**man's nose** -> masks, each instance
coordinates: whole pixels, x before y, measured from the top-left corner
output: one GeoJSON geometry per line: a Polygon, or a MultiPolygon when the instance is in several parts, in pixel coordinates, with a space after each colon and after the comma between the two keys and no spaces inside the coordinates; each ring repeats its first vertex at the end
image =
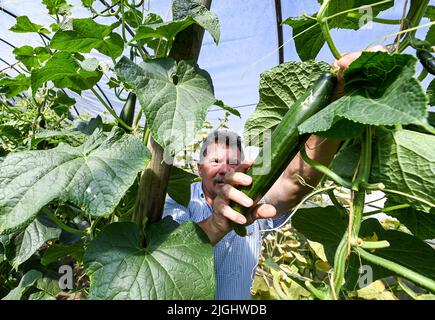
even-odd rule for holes
{"type": "Polygon", "coordinates": [[[233,166],[231,164],[227,163],[223,163],[223,165],[222,163],[219,170],[219,174],[224,175],[229,172],[230,172],[234,171],[233,166]]]}

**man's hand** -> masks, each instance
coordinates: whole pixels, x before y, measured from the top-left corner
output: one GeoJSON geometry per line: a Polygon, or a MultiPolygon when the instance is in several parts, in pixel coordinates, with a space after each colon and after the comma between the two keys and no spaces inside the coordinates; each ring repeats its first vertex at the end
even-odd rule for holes
{"type": "MultiPolygon", "coordinates": [[[[334,61],[331,66],[335,69],[338,69],[337,78],[337,83],[333,96],[332,100],[335,100],[339,98],[344,95],[344,70],[349,67],[351,63],[361,56],[362,50],[358,52],[352,52],[344,55],[339,59],[334,61]]],[[[384,46],[379,45],[368,48],[364,51],[375,52],[380,51],[384,52],[388,52],[388,49],[384,46]]]]}
{"type": "Polygon", "coordinates": [[[210,217],[199,224],[209,237],[210,241],[214,245],[229,232],[232,230],[233,223],[244,224],[252,224],[256,219],[263,218],[270,218],[276,216],[276,210],[274,206],[267,204],[257,205],[246,217],[234,210],[230,206],[230,201],[236,202],[245,207],[252,207],[254,204],[253,200],[235,187],[238,186],[249,186],[252,182],[252,178],[248,175],[244,173],[253,163],[243,163],[237,167],[235,172],[230,172],[226,174],[224,180],[225,184],[218,193],[213,202],[213,213],[210,217]]]}
{"type": "MultiPolygon", "coordinates": [[[[248,216],[244,216],[231,208],[229,204],[231,200],[243,206],[248,207],[254,206],[253,200],[248,197],[242,192],[236,189],[236,186],[249,186],[252,182],[252,178],[244,173],[253,163],[242,164],[237,168],[235,172],[227,173],[224,180],[225,184],[214,200],[213,205],[213,214],[207,219],[199,223],[201,227],[207,234],[212,244],[215,244],[232,229],[232,223],[249,224],[260,218],[271,218],[276,216],[278,210],[280,213],[289,212],[289,208],[293,207],[309,190],[300,186],[300,182],[295,179],[297,175],[301,176],[312,184],[316,185],[322,176],[322,174],[299,159],[299,157],[295,157],[275,184],[266,195],[271,204],[262,204],[255,207],[248,216]]],[[[338,147],[339,141],[335,140],[324,141],[318,137],[312,135],[307,142],[308,147],[307,151],[309,157],[323,164],[328,165],[332,159],[338,147]],[[320,147],[310,147],[310,145],[318,146],[320,147]]],[[[355,60],[360,56],[362,52],[353,52],[345,55],[332,63],[332,67],[340,69],[337,75],[338,80],[332,100],[335,100],[344,95],[344,82],[343,71],[355,60]]],[[[389,51],[383,46],[373,46],[366,51],[389,51]]]]}

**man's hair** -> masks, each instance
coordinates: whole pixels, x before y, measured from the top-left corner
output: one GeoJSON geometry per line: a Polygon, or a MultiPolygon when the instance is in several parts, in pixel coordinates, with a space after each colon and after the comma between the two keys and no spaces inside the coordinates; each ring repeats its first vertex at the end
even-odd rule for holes
{"type": "Polygon", "coordinates": [[[200,165],[204,160],[207,154],[207,147],[212,144],[224,144],[230,148],[237,148],[240,152],[242,162],[244,158],[244,154],[241,141],[241,137],[235,132],[231,130],[227,129],[216,129],[208,135],[206,139],[202,144],[200,151],[199,158],[200,165]]]}

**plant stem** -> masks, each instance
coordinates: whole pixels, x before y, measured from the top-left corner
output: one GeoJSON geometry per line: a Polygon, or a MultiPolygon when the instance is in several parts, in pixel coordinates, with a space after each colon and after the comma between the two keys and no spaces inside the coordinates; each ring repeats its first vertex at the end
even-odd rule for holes
{"type": "Polygon", "coordinates": [[[124,0],[121,0],[119,3],[119,7],[121,15],[121,31],[122,37],[125,43],[126,42],[127,42],[126,34],[125,29],[125,21],[124,4],[124,0]]]}
{"type": "Polygon", "coordinates": [[[323,35],[331,51],[331,52],[336,59],[338,59],[342,56],[336,47],[331,35],[330,32],[327,20],[325,16],[328,8],[330,0],[324,0],[322,5],[318,12],[317,16],[317,20],[318,22],[323,35]]]}
{"type": "Polygon", "coordinates": [[[420,82],[424,80],[428,74],[428,72],[426,68],[423,68],[420,74],[417,78],[420,82]]]}
{"type": "Polygon", "coordinates": [[[337,174],[325,166],[309,158],[307,154],[306,153],[305,147],[304,147],[300,149],[300,154],[303,160],[308,164],[317,170],[326,175],[331,179],[341,185],[347,188],[351,188],[352,184],[352,183],[341,177],[337,174]]]}
{"type": "Polygon", "coordinates": [[[341,15],[348,14],[348,13],[362,9],[364,9],[368,7],[372,7],[390,2],[394,1],[392,0],[384,0],[373,4],[360,6],[360,7],[350,9],[343,11],[340,12],[327,17],[324,18],[328,20],[329,20],[341,15]]]}
{"type": "Polygon", "coordinates": [[[380,186],[380,184],[368,184],[364,186],[366,190],[377,190],[382,191],[386,193],[389,193],[398,195],[411,199],[418,201],[422,203],[431,207],[435,207],[435,204],[430,202],[426,200],[410,194],[403,192],[395,190],[385,188],[380,186]]]}
{"type": "Polygon", "coordinates": [[[70,233],[76,234],[82,236],[86,235],[86,232],[81,230],[80,230],[70,227],[57,218],[56,215],[51,212],[48,208],[44,207],[41,210],[48,216],[61,228],[66,231],[70,233]]]}
{"type": "Polygon", "coordinates": [[[148,126],[147,125],[144,133],[144,137],[143,140],[145,145],[147,145],[150,135],[150,130],[148,126]]]}
{"type": "MultiPolygon", "coordinates": [[[[357,241],[362,219],[365,200],[365,190],[355,191],[355,187],[352,187],[351,195],[352,203],[349,212],[349,220],[348,231],[344,234],[335,254],[333,273],[333,287],[331,288],[337,297],[340,297],[340,292],[344,279],[345,269],[346,263],[350,253],[351,244],[357,241]]],[[[372,145],[371,132],[371,127],[367,125],[362,144],[362,149],[358,173],[355,180],[352,184],[359,190],[361,182],[367,181],[370,173],[371,161],[371,149],[372,145]]]]}
{"type": "Polygon", "coordinates": [[[310,281],[306,280],[308,281],[305,281],[305,286],[308,290],[309,291],[317,298],[321,300],[326,300],[327,298],[327,294],[324,292],[316,288],[312,285],[310,281]]]}
{"type": "Polygon", "coordinates": [[[371,162],[372,152],[372,142],[371,127],[369,124],[365,129],[365,134],[363,137],[363,141],[361,141],[361,156],[360,165],[358,169],[358,173],[356,178],[352,184],[352,190],[356,191],[360,190],[361,186],[367,184],[368,179],[370,175],[371,162]]]}
{"type": "MultiPolygon", "coordinates": [[[[399,31],[403,30],[406,21],[407,11],[406,11],[408,4],[408,0],[405,0],[403,10],[402,18],[401,20],[400,27],[399,31]]],[[[400,43],[401,35],[398,35],[396,38],[395,42],[394,40],[396,47],[396,51],[398,50],[400,43]]]]}
{"type": "Polygon", "coordinates": [[[336,250],[334,258],[333,274],[332,275],[333,279],[333,283],[331,284],[332,296],[338,297],[342,285],[344,281],[345,269],[347,257],[347,245],[349,237],[346,232],[345,232],[336,250]]]}
{"type": "MultiPolygon", "coordinates": [[[[410,8],[406,17],[408,23],[407,27],[412,27],[406,32],[408,32],[403,40],[399,45],[397,49],[399,53],[403,52],[409,45],[414,38],[417,28],[418,30],[418,25],[423,17],[424,14],[429,3],[429,0],[412,0],[410,8]]],[[[421,26],[422,27],[425,25],[421,26]]]]}
{"type": "Polygon", "coordinates": [[[350,244],[355,242],[358,238],[358,236],[362,220],[364,206],[365,200],[365,194],[364,190],[359,192],[353,192],[353,198],[351,210],[351,214],[353,215],[353,220],[351,225],[350,234],[350,240],[348,244],[348,253],[350,253],[350,244]]]}
{"type": "Polygon", "coordinates": [[[331,201],[335,207],[338,211],[344,213],[346,215],[348,214],[347,210],[339,203],[332,190],[329,190],[327,193],[331,201]]]}
{"type": "Polygon", "coordinates": [[[369,253],[363,249],[358,247],[354,247],[354,249],[361,257],[370,262],[385,268],[405,278],[410,280],[423,287],[431,291],[431,292],[435,292],[435,281],[420,274],[416,272],[391,261],[369,253]]]}
{"type": "Polygon", "coordinates": [[[143,112],[141,108],[140,107],[134,123],[133,126],[134,129],[136,130],[138,128],[140,119],[141,119],[143,112]]]}
{"type": "Polygon", "coordinates": [[[379,249],[386,248],[390,246],[390,244],[389,242],[385,240],[379,241],[365,241],[361,240],[360,243],[358,240],[357,243],[356,242],[355,246],[365,249],[379,249]]]}
{"type": "MultiPolygon", "coordinates": [[[[371,47],[374,44],[386,39],[390,37],[393,37],[397,35],[407,33],[407,32],[416,30],[431,26],[435,24],[435,21],[434,21],[419,26],[407,29],[387,35],[377,39],[374,41],[368,44],[366,47],[367,48],[371,47]]],[[[400,45],[398,51],[399,53],[403,51],[403,50],[407,48],[405,47],[402,51],[400,47],[402,46],[405,41],[406,40],[403,40],[400,45]]]]}
{"type": "Polygon", "coordinates": [[[398,285],[402,288],[405,293],[409,295],[412,299],[416,300],[418,299],[418,295],[413,291],[403,282],[402,278],[400,278],[398,277],[397,281],[398,285]]]}
{"type": "Polygon", "coordinates": [[[373,16],[372,21],[376,23],[386,24],[397,25],[401,24],[402,19],[386,19],[374,17],[373,16]]]}
{"type": "Polygon", "coordinates": [[[388,212],[402,209],[407,208],[412,206],[409,204],[402,204],[398,205],[392,206],[385,208],[374,211],[364,213],[364,215],[371,215],[379,213],[384,213],[388,212]]]}
{"type": "MultiPolygon", "coordinates": [[[[401,24],[401,21],[403,20],[397,19],[386,19],[374,17],[372,17],[371,20],[372,22],[384,24],[397,25],[401,24]]],[[[360,17],[361,16],[355,13],[350,13],[346,16],[349,18],[354,19],[359,19],[360,17]]]]}
{"type": "Polygon", "coordinates": [[[127,129],[131,131],[133,131],[133,128],[132,128],[128,125],[121,119],[118,116],[115,112],[102,98],[96,91],[94,88],[89,89],[93,92],[93,93],[103,105],[110,114],[114,117],[116,121],[122,125],[127,129]]]}

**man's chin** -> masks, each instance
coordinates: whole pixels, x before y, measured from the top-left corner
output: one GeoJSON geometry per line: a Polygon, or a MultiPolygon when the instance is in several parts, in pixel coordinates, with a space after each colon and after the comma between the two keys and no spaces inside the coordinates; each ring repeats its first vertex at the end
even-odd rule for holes
{"type": "Polygon", "coordinates": [[[221,190],[221,189],[224,185],[223,181],[222,183],[218,182],[216,182],[212,185],[214,185],[214,188],[216,191],[221,190]]]}

